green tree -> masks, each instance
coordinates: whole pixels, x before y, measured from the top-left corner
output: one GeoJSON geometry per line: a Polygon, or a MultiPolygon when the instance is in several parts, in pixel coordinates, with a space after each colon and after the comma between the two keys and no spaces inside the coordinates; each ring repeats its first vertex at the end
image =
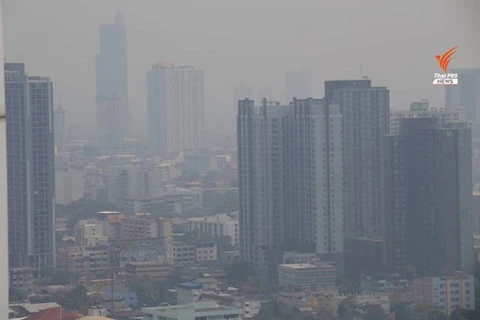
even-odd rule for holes
{"type": "Polygon", "coordinates": [[[84,312],[90,306],[91,302],[87,295],[87,289],[84,287],[79,285],[74,289],[68,292],[58,292],[54,294],[54,301],[61,305],[64,308],[71,311],[79,311],[84,312]]]}
{"type": "Polygon", "coordinates": [[[14,301],[24,301],[26,296],[24,292],[22,290],[15,288],[10,288],[9,291],[9,301],[13,302],[14,301]]]}
{"type": "Polygon", "coordinates": [[[411,319],[413,315],[412,314],[413,312],[412,307],[404,303],[400,303],[393,306],[392,305],[392,309],[395,314],[395,320],[409,320],[411,319]]]}
{"type": "Polygon", "coordinates": [[[414,309],[413,310],[413,314],[411,320],[447,320],[447,317],[443,311],[443,310],[438,307],[432,306],[420,305],[416,305],[414,309]]]}
{"type": "Polygon", "coordinates": [[[359,307],[355,301],[354,296],[346,298],[339,304],[337,311],[337,315],[339,320],[354,320],[359,318],[360,314],[360,312],[359,307]]]}
{"type": "Polygon", "coordinates": [[[343,277],[345,278],[343,278],[339,280],[337,285],[339,288],[339,292],[342,294],[354,294],[359,292],[360,290],[360,286],[358,282],[349,278],[343,277]]]}
{"type": "Polygon", "coordinates": [[[384,311],[380,305],[367,305],[362,308],[363,312],[363,318],[366,320],[387,320],[388,316],[384,311]]]}
{"type": "Polygon", "coordinates": [[[154,280],[150,277],[146,276],[133,276],[127,278],[126,284],[128,288],[137,294],[138,302],[139,307],[145,307],[158,305],[166,300],[166,292],[168,289],[167,285],[154,280]]]}
{"type": "Polygon", "coordinates": [[[244,262],[235,262],[227,267],[225,271],[226,271],[227,276],[231,284],[238,286],[245,282],[249,277],[254,276],[254,272],[253,269],[248,263],[244,262]]]}

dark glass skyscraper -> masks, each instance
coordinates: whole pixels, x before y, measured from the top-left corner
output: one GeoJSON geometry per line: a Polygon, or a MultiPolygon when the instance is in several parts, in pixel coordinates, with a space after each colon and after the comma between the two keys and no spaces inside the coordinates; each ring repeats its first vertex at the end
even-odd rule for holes
{"type": "Polygon", "coordinates": [[[9,262],[11,267],[31,267],[37,270],[45,266],[53,266],[55,262],[55,219],[54,206],[55,202],[54,157],[53,111],[52,84],[49,78],[27,76],[23,63],[5,63],[5,85],[7,128],[7,167],[8,191],[9,262]]]}
{"type": "Polygon", "coordinates": [[[384,136],[383,179],[382,189],[383,193],[385,218],[384,222],[386,268],[391,272],[403,272],[408,265],[414,267],[419,275],[438,276],[451,275],[456,271],[473,272],[472,207],[472,161],[471,130],[466,123],[459,122],[439,126],[437,118],[405,118],[400,121],[400,134],[384,136]]]}

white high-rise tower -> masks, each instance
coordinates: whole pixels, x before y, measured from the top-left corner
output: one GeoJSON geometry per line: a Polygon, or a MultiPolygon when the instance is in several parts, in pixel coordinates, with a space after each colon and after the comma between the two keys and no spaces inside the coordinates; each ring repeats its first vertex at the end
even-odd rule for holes
{"type": "Polygon", "coordinates": [[[6,133],[5,110],[4,83],[3,46],[3,31],[2,27],[3,23],[3,13],[0,0],[0,82],[0,177],[4,177],[0,181],[0,255],[2,258],[0,261],[0,315],[3,314],[0,318],[8,318],[8,293],[9,289],[8,262],[8,226],[7,203],[7,185],[6,142],[6,133]]]}

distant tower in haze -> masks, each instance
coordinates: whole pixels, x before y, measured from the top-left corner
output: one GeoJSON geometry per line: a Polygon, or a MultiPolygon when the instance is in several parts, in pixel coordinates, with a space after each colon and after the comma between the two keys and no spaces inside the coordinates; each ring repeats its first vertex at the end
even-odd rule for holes
{"type": "Polygon", "coordinates": [[[67,154],[67,135],[66,116],[66,112],[64,108],[60,105],[54,110],[54,130],[55,152],[56,158],[61,160],[66,158],[67,154]]]}
{"type": "Polygon", "coordinates": [[[204,71],[194,66],[176,66],[169,64],[156,64],[147,73],[148,103],[148,136],[150,153],[154,155],[165,155],[172,152],[195,150],[201,149],[203,145],[204,133],[204,71]]]}
{"type": "MultiPolygon", "coordinates": [[[[96,91],[97,109],[105,104],[110,104],[112,100],[116,100],[120,105],[120,123],[117,125],[110,120],[108,115],[101,119],[97,119],[97,124],[100,120],[102,127],[110,126],[112,127],[105,131],[112,132],[116,130],[122,130],[122,134],[116,132],[115,136],[123,136],[129,132],[131,125],[128,102],[128,83],[127,60],[127,48],[126,25],[124,16],[118,11],[115,17],[115,22],[112,24],[101,25],[99,34],[100,38],[100,45],[99,52],[96,56],[96,91]]],[[[106,139],[103,137],[97,137],[101,141],[106,139]]]]}
{"type": "Polygon", "coordinates": [[[54,140],[53,123],[53,104],[52,83],[49,78],[28,76],[23,63],[5,63],[5,87],[7,122],[7,134],[8,192],[9,263],[11,267],[30,267],[37,271],[45,267],[53,267],[55,263],[55,216],[54,212],[55,196],[54,140]]]}
{"type": "Polygon", "coordinates": [[[114,98],[107,99],[97,99],[97,135],[101,151],[105,154],[117,154],[123,152],[124,140],[124,136],[125,132],[122,127],[123,107],[122,99],[114,98]]]}
{"type": "Polygon", "coordinates": [[[287,103],[291,102],[295,98],[304,99],[312,96],[312,75],[311,71],[307,68],[303,68],[297,71],[285,72],[285,102],[287,103]]]}
{"type": "MultiPolygon", "coordinates": [[[[9,295],[8,246],[8,222],[7,189],[7,179],[0,179],[0,254],[3,258],[0,262],[0,281],[3,285],[0,289],[0,315],[3,314],[3,317],[8,318],[9,308],[8,309],[9,295]]],[[[3,52],[3,13],[1,1],[0,2],[0,177],[7,177],[7,156],[5,109],[5,102],[3,52]]]]}

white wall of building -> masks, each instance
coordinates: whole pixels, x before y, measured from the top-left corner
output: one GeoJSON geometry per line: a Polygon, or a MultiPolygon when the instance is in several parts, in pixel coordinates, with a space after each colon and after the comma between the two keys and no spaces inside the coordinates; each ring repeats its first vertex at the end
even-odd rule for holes
{"type": "Polygon", "coordinates": [[[67,170],[57,170],[55,174],[55,195],[57,204],[66,205],[83,198],[85,189],[84,186],[84,179],[83,172],[79,170],[75,169],[69,169],[67,170]]]}

